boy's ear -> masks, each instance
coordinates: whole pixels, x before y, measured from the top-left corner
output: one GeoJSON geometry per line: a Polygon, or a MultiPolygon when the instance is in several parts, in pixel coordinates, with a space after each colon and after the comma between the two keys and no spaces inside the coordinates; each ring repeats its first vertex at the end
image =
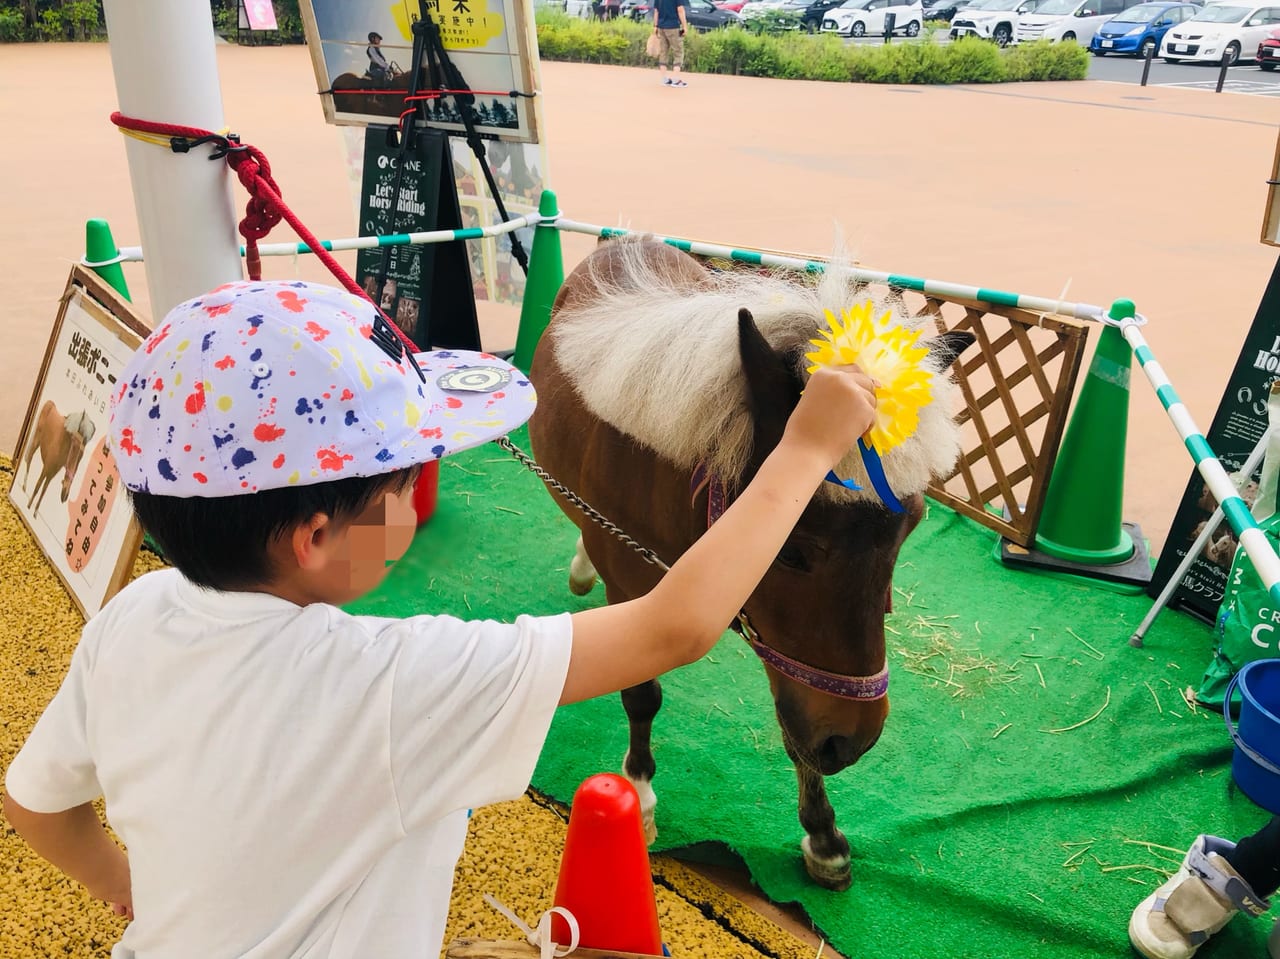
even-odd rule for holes
{"type": "Polygon", "coordinates": [[[329,546],[334,530],[332,519],[325,513],[317,512],[308,520],[295,526],[288,538],[291,556],[301,570],[318,570],[325,566],[329,558],[329,546]]]}

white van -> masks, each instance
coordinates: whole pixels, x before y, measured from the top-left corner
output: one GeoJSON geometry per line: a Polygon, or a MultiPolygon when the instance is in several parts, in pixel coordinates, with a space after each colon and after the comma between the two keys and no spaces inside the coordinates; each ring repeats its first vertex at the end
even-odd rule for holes
{"type": "Polygon", "coordinates": [[[843,4],[828,10],[822,17],[821,32],[830,32],[849,37],[860,37],[868,35],[884,35],[887,15],[892,13],[895,17],[894,33],[914,37],[920,33],[924,18],[921,0],[846,0],[843,4]]]}
{"type": "Polygon", "coordinates": [[[1020,17],[1016,34],[1019,42],[1024,42],[1045,39],[1052,41],[1073,40],[1082,46],[1087,47],[1100,26],[1132,5],[1130,0],[1046,0],[1034,13],[1020,17]]]}

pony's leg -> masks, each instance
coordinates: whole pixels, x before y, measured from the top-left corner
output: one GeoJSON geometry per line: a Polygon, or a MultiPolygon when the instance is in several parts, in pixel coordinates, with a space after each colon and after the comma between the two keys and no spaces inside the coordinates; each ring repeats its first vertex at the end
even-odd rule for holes
{"type": "Polygon", "coordinates": [[[53,477],[53,473],[46,473],[42,472],[38,478],[31,494],[28,504],[28,509],[34,513],[37,513],[43,500],[46,491],[53,477]]]}
{"type": "Polygon", "coordinates": [[[630,731],[629,748],[623,760],[623,772],[636,788],[639,797],[646,842],[653,843],[657,834],[655,819],[656,796],[651,785],[656,766],[651,747],[652,722],[661,705],[662,697],[660,682],[655,679],[622,690],[621,694],[623,705],[629,720],[630,731]]]}
{"type": "Polygon", "coordinates": [[[39,448],[38,435],[33,435],[30,440],[30,443],[26,452],[24,463],[25,470],[23,475],[22,488],[24,492],[27,487],[32,459],[39,448]]]}
{"type": "Polygon", "coordinates": [[[848,888],[851,882],[850,847],[845,837],[836,826],[834,811],[828,799],[823,776],[807,764],[795,762],[799,787],[799,818],[806,834],[801,844],[806,870],[814,881],[824,887],[839,891],[848,888]]]}
{"type": "Polygon", "coordinates": [[[583,539],[579,536],[575,549],[575,554],[570,564],[569,573],[569,587],[572,593],[579,596],[588,594],[596,583],[597,572],[586,551],[583,539]]]}

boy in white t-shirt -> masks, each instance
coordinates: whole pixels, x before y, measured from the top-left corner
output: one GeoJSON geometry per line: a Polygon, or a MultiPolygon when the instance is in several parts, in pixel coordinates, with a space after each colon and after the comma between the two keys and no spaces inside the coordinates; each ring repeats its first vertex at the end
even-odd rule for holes
{"type": "Polygon", "coordinates": [[[874,384],[856,369],[816,371],[778,446],[737,501],[647,596],[627,603],[546,618],[518,617],[513,625],[428,616],[400,620],[348,615],[337,607],[374,588],[413,538],[412,486],[422,463],[492,439],[523,423],[533,408],[533,390],[521,373],[490,355],[454,351],[409,355],[370,303],[314,283],[233,283],[176,307],[131,360],[113,400],[112,438],[119,469],[141,521],[176,568],[138,578],[87,623],[64,682],[7,772],[4,812],[36,851],[132,920],[113,957],[434,957],[443,937],[453,869],[465,837],[467,809],[518,796],[526,789],[556,706],[632,686],[704,655],[753,590],[824,476],[871,425],[874,384]],[[127,855],[109,839],[91,804],[100,795],[127,855]]]}

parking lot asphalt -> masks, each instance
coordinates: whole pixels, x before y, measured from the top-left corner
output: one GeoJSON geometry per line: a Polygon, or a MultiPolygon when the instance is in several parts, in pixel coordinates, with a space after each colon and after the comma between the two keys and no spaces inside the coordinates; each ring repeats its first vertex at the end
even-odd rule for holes
{"type": "MultiPolygon", "coordinates": [[[[1147,82],[1152,85],[1180,87],[1190,89],[1215,90],[1220,70],[1218,64],[1169,64],[1157,58],[1152,61],[1147,82]]],[[[1228,69],[1223,91],[1228,92],[1269,96],[1280,96],[1280,73],[1263,71],[1251,62],[1243,62],[1228,69]]],[[[1139,83],[1145,62],[1137,58],[1110,56],[1092,57],[1088,77],[1093,80],[1127,83],[1139,83]]]]}
{"type": "MultiPolygon", "coordinates": [[[[1189,89],[1215,90],[1218,78],[1219,64],[1168,64],[1157,57],[1153,60],[1148,76],[1148,85],[1181,87],[1189,89]]],[[[1222,92],[1268,96],[1280,96],[1280,71],[1264,72],[1249,60],[1229,68],[1222,92]]],[[[1134,57],[1109,55],[1105,57],[1091,56],[1088,80],[1140,84],[1144,62],[1134,57]]],[[[882,36],[845,39],[847,43],[862,45],[878,45],[886,42],[882,36]]],[[[928,40],[944,44],[950,42],[943,31],[938,31],[928,40]]],[[[902,37],[894,37],[892,43],[914,42],[902,37]]]]}

